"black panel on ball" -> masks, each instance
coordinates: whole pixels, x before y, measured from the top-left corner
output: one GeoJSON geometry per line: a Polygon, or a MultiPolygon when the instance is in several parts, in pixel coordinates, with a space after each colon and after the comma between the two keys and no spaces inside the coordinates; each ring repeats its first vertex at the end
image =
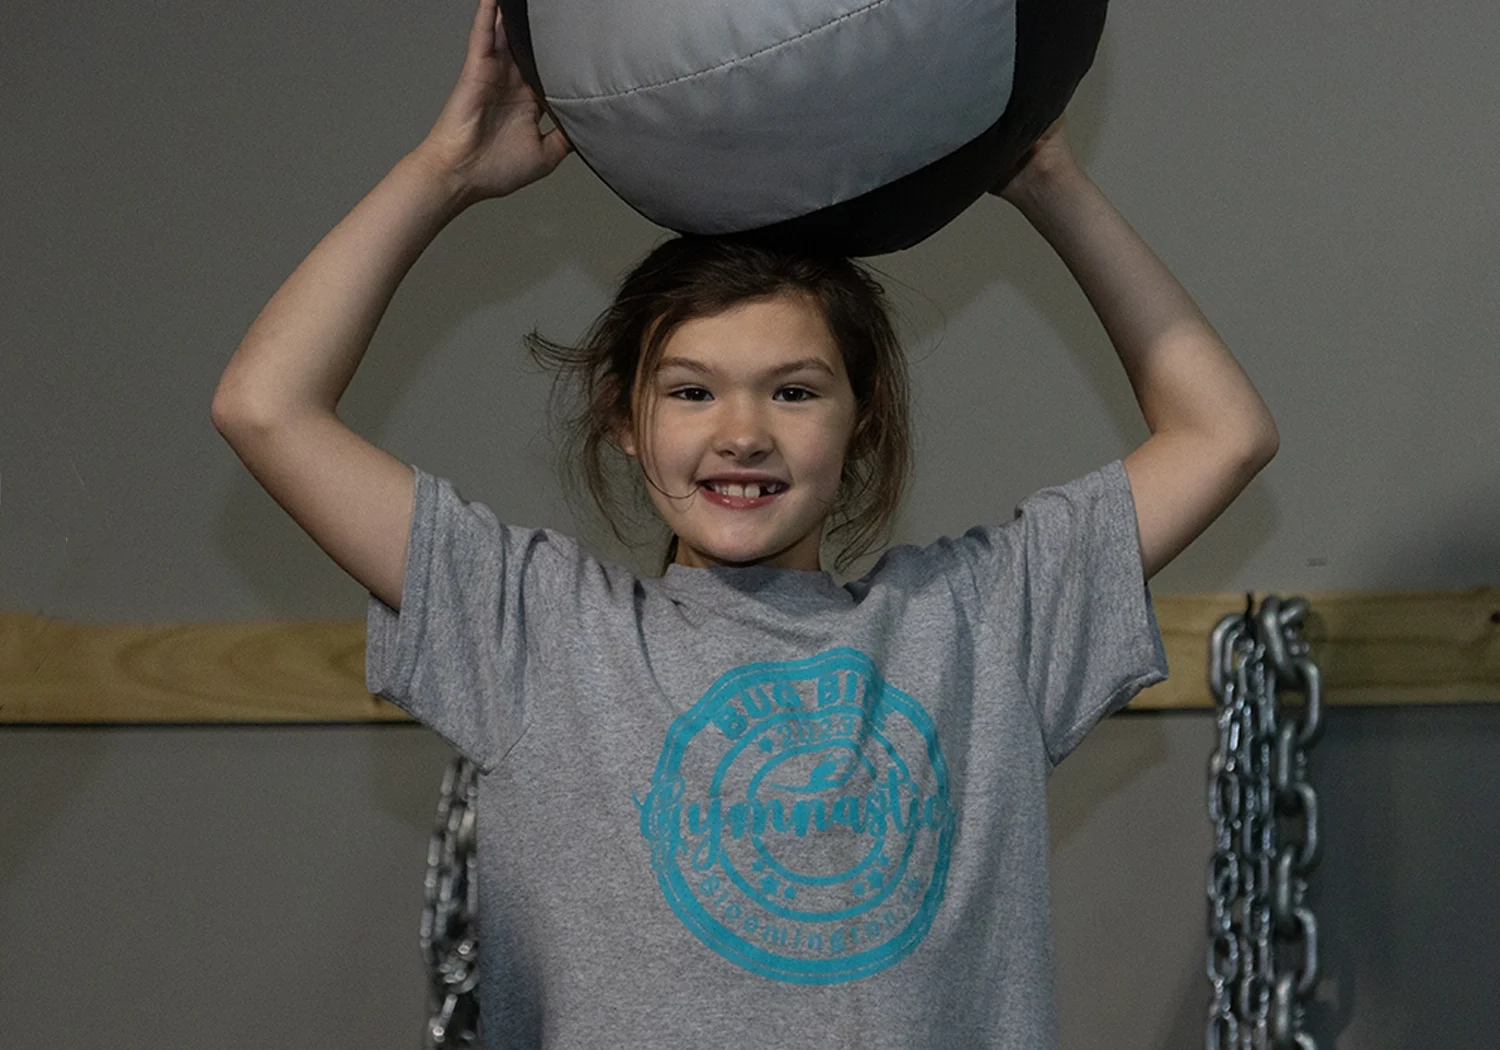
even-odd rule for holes
{"type": "Polygon", "coordinates": [[[545,96],[537,71],[529,24],[529,12],[527,0],[498,0],[505,34],[511,52],[525,80],[540,99],[545,96]]]}
{"type": "Polygon", "coordinates": [[[1105,22],[1107,0],[1017,0],[1016,59],[1011,98],[999,120],[973,140],[932,164],[852,199],[800,217],[735,235],[751,242],[818,254],[865,256],[893,252],[913,246],[947,224],[1017,168],[1029,147],[1063,112],[1082,78],[1092,64],[1105,22]]]}

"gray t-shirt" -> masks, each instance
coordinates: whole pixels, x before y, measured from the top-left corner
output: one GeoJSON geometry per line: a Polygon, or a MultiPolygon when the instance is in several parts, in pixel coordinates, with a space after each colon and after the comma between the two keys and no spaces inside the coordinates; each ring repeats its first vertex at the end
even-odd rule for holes
{"type": "Polygon", "coordinates": [[[734,1046],[1048,1050],[1056,1045],[1045,795],[1046,774],[1106,715],[1167,674],[1164,650],[1141,565],[1134,502],[1121,462],[1028,497],[1010,522],[888,552],[866,576],[841,586],[822,571],[672,568],[655,579],[595,560],[572,539],[552,531],[504,526],[484,504],[465,501],[449,482],[419,470],[401,612],[370,596],[366,685],[435,729],[481,768],[478,804],[482,1016],[487,1047],[661,1050],[734,1046]]]}

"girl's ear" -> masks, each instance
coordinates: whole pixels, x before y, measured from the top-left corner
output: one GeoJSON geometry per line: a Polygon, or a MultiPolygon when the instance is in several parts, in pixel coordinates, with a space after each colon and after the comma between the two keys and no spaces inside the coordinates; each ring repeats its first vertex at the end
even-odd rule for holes
{"type": "Polygon", "coordinates": [[[608,428],[607,439],[610,444],[627,456],[633,458],[637,456],[636,444],[628,409],[620,407],[619,389],[621,384],[617,376],[612,374],[605,379],[609,395],[607,403],[614,405],[611,414],[614,418],[608,428]]]}
{"type": "Polygon", "coordinates": [[[845,452],[847,459],[856,461],[873,451],[870,447],[872,430],[870,417],[866,415],[858,420],[845,452]]]}
{"type": "Polygon", "coordinates": [[[609,441],[621,452],[629,458],[638,458],[638,449],[632,421],[627,418],[615,423],[609,434],[609,441]]]}

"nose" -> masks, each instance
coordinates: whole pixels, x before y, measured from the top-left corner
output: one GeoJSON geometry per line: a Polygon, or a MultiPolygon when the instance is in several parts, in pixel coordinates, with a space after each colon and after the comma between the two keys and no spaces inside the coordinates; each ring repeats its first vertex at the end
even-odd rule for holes
{"type": "Polygon", "coordinates": [[[743,399],[725,399],[715,428],[714,439],[715,451],[742,460],[751,460],[769,453],[775,445],[769,425],[762,410],[743,399]]]}

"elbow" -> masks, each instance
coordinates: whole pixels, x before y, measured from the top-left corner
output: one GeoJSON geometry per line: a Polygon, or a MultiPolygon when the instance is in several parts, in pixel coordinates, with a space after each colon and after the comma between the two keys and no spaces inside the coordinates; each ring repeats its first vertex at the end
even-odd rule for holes
{"type": "Polygon", "coordinates": [[[1231,424],[1222,424],[1212,430],[1201,430],[1196,433],[1197,444],[1202,454],[1210,457],[1244,484],[1248,483],[1276,457],[1280,447],[1280,434],[1268,414],[1255,419],[1231,424]]]}
{"type": "Polygon", "coordinates": [[[210,414],[211,421],[216,431],[227,437],[232,430],[236,429],[238,422],[243,419],[244,413],[227,397],[221,392],[216,395],[211,403],[210,414]]]}
{"type": "Polygon", "coordinates": [[[228,424],[229,410],[227,404],[219,396],[215,396],[210,406],[210,417],[212,424],[217,431],[222,434],[228,424]]]}
{"type": "Polygon", "coordinates": [[[1257,439],[1253,446],[1260,461],[1260,466],[1264,467],[1276,456],[1280,448],[1280,434],[1273,419],[1267,414],[1262,426],[1257,433],[1257,439]]]}
{"type": "Polygon", "coordinates": [[[267,420],[273,418],[265,408],[267,400],[226,375],[217,387],[210,408],[211,421],[217,430],[226,436],[233,431],[261,425],[267,420]]]}
{"type": "Polygon", "coordinates": [[[242,398],[233,397],[222,390],[216,394],[211,404],[210,415],[212,424],[217,432],[232,444],[237,436],[249,430],[262,426],[266,417],[258,413],[249,402],[242,398]]]}
{"type": "Polygon", "coordinates": [[[1243,467],[1251,476],[1257,474],[1275,458],[1280,448],[1280,433],[1271,417],[1266,415],[1238,435],[1233,443],[1243,467]]]}

